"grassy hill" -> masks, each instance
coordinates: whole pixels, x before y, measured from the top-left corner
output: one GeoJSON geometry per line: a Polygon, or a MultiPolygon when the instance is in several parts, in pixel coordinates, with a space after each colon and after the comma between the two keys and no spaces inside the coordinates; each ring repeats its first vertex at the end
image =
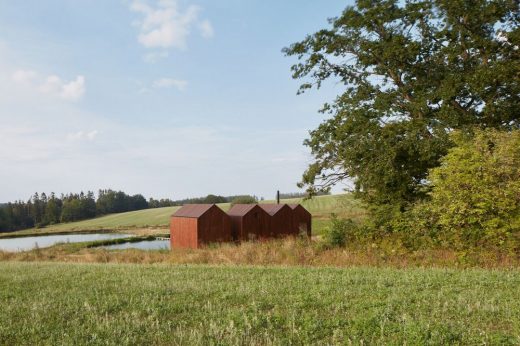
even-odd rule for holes
{"type": "Polygon", "coordinates": [[[487,344],[514,345],[520,343],[520,271],[472,270],[352,268],[347,269],[280,267],[244,267],[96,264],[75,264],[0,262],[0,345],[28,344],[149,345],[190,345],[194,344],[245,345],[333,344],[426,345],[482,345],[487,344]]]}
{"type": "MultiPolygon", "coordinates": [[[[180,207],[167,207],[163,208],[150,209],[114,214],[108,215],[92,219],[69,223],[58,224],[39,229],[33,229],[20,231],[12,233],[0,234],[1,237],[16,235],[41,233],[52,233],[82,231],[109,230],[120,230],[146,228],[167,228],[169,224],[169,217],[180,207]]],[[[319,196],[312,199],[304,201],[301,199],[287,199],[280,201],[284,203],[301,203],[313,214],[313,227],[315,234],[319,234],[327,224],[331,213],[335,213],[342,216],[349,217],[358,218],[363,216],[364,212],[357,202],[348,194],[341,195],[319,196]]],[[[230,203],[218,204],[224,210],[230,209],[230,203]]],[[[264,201],[261,203],[269,203],[274,201],[264,201]]]]}

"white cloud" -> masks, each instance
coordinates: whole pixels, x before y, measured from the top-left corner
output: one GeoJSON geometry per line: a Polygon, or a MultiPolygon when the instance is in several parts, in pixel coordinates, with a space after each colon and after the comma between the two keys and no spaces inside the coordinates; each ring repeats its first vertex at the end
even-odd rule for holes
{"type": "MultiPolygon", "coordinates": [[[[214,31],[212,25],[207,19],[203,20],[198,19],[201,7],[195,5],[191,5],[181,12],[177,0],[159,0],[155,6],[149,5],[146,1],[140,0],[134,0],[130,7],[130,10],[140,14],[142,18],[134,23],[139,29],[138,42],[145,47],[151,49],[159,49],[166,50],[172,48],[183,50],[187,49],[187,39],[194,25],[198,27],[200,34],[203,38],[208,39],[214,36],[214,31]]],[[[154,62],[167,56],[167,52],[162,51],[145,55],[145,61],[154,62]]]]}
{"type": "Polygon", "coordinates": [[[68,81],[64,81],[58,76],[54,75],[50,75],[46,77],[41,77],[37,72],[28,70],[17,70],[12,74],[12,79],[16,84],[21,85],[40,92],[40,93],[60,98],[69,101],[76,101],[82,98],[85,93],[86,88],[85,83],[85,77],[79,74],[74,80],[68,81]]]}
{"type": "Polygon", "coordinates": [[[37,75],[36,72],[29,70],[18,70],[13,74],[12,78],[14,82],[21,84],[29,84],[33,82],[37,75]]]}
{"type": "Polygon", "coordinates": [[[214,35],[214,30],[212,25],[210,21],[206,20],[204,20],[199,23],[199,29],[202,37],[208,39],[213,37],[214,35]]]}
{"type": "Polygon", "coordinates": [[[186,86],[187,86],[188,82],[184,80],[180,80],[169,78],[162,78],[154,81],[152,86],[155,88],[172,88],[172,87],[176,88],[180,91],[181,91],[185,90],[186,86]]]}
{"type": "Polygon", "coordinates": [[[95,138],[98,134],[98,130],[94,130],[89,132],[81,131],[76,132],[67,134],[67,139],[72,141],[87,140],[91,141],[95,139],[95,138]]]}
{"type": "Polygon", "coordinates": [[[84,95],[85,91],[85,80],[84,76],[76,76],[76,79],[67,83],[63,84],[61,88],[60,97],[67,100],[78,100],[84,95]]]}
{"type": "Polygon", "coordinates": [[[98,134],[98,131],[96,130],[89,132],[86,134],[86,136],[89,140],[93,140],[98,134]]]}

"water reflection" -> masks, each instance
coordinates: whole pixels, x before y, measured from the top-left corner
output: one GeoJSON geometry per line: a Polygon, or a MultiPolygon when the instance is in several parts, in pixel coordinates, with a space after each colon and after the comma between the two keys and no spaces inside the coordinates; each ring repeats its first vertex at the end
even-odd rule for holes
{"type": "Polygon", "coordinates": [[[37,247],[42,248],[49,247],[58,243],[70,243],[105,240],[131,237],[131,235],[125,234],[95,233],[97,234],[75,234],[53,235],[13,238],[0,239],[0,250],[14,252],[31,250],[37,247]]]}

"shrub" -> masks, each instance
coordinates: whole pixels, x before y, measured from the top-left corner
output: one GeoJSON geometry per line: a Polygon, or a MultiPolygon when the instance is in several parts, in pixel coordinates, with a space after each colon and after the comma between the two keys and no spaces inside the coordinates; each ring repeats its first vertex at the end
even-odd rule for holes
{"type": "Polygon", "coordinates": [[[404,228],[413,234],[419,233],[423,235],[434,230],[432,237],[452,247],[462,249],[477,246],[488,246],[506,248],[514,247],[519,243],[520,227],[520,131],[502,132],[495,130],[477,130],[472,137],[455,132],[452,137],[456,145],[442,160],[441,166],[430,170],[431,199],[406,213],[404,217],[404,228]]]}
{"type": "Polygon", "coordinates": [[[324,237],[325,244],[330,247],[344,247],[348,242],[356,240],[357,234],[358,229],[355,223],[350,219],[339,219],[335,214],[331,214],[331,226],[326,229],[324,237]]]}
{"type": "Polygon", "coordinates": [[[392,230],[395,237],[400,239],[403,246],[410,250],[429,249],[439,247],[440,243],[438,226],[434,220],[433,214],[431,211],[431,207],[428,201],[421,201],[423,202],[418,202],[408,211],[401,213],[389,222],[389,228],[392,230]]]}

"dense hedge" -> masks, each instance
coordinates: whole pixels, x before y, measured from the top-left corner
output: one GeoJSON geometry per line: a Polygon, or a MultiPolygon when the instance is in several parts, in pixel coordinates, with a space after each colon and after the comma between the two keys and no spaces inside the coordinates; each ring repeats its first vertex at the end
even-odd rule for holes
{"type": "Polygon", "coordinates": [[[429,238],[440,245],[461,249],[472,247],[499,247],[512,250],[516,249],[520,240],[520,131],[504,132],[493,130],[477,130],[472,137],[455,132],[452,137],[456,144],[442,160],[442,165],[431,170],[429,176],[431,188],[430,199],[415,206],[394,223],[394,228],[402,232],[406,232],[417,239],[429,238]]]}

